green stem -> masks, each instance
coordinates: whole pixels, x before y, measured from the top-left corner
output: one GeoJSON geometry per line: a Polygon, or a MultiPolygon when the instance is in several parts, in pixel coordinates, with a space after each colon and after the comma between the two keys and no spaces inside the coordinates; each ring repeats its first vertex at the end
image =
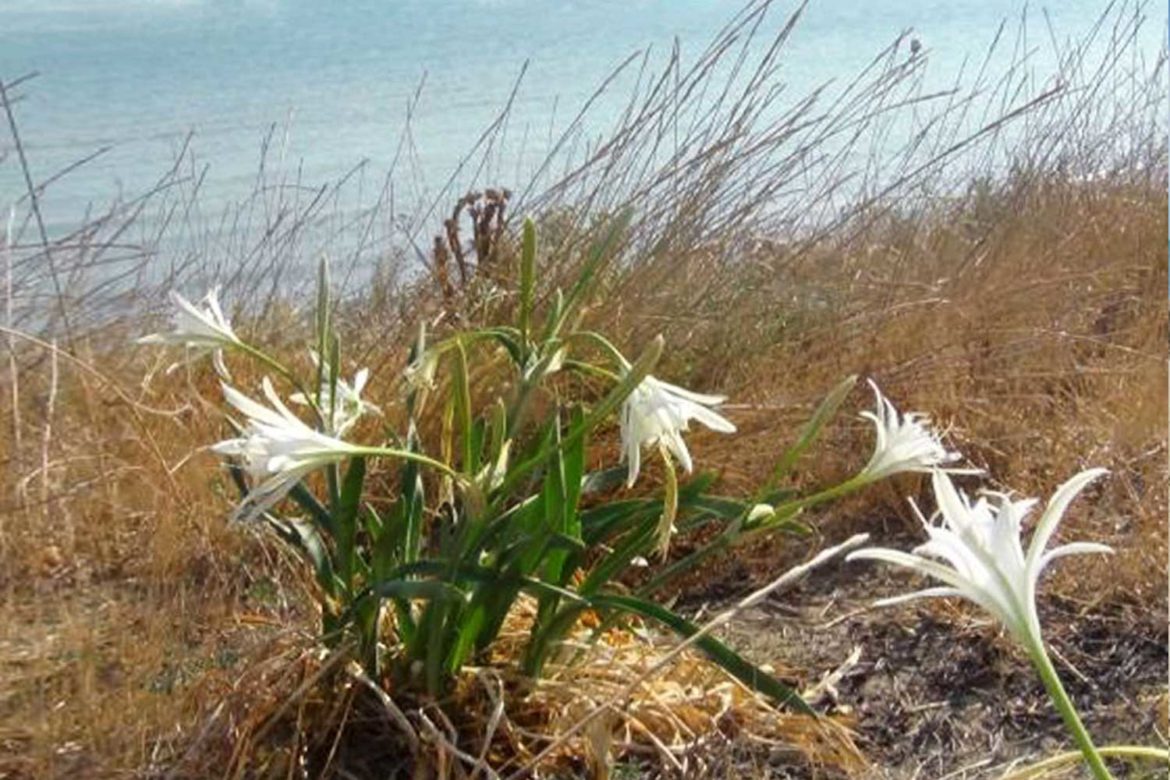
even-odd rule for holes
{"type": "Polygon", "coordinates": [[[308,398],[313,397],[308,394],[294,374],[282,364],[261,350],[250,345],[241,341],[230,345],[270,368],[292,384],[308,398]]]}
{"type": "Polygon", "coordinates": [[[291,384],[305,399],[316,418],[319,428],[327,431],[326,419],[319,407],[316,400],[317,394],[309,391],[295,374],[281,363],[261,350],[241,341],[233,343],[231,346],[269,368],[291,384]]]}
{"type": "Polygon", "coordinates": [[[812,495],[776,505],[775,509],[777,515],[787,514],[793,510],[803,510],[840,497],[855,491],[871,483],[871,481],[858,476],[854,476],[844,482],[816,493],[812,495]]]}
{"type": "Polygon", "coordinates": [[[1029,637],[1026,643],[1027,650],[1053,702],[1059,711],[1076,744],[1095,778],[1099,780],[1113,780],[1111,775],[1072,703],[1052,663],[1040,637],[1029,637]]]}
{"type": "Polygon", "coordinates": [[[387,457],[416,462],[433,468],[458,480],[461,475],[446,464],[416,452],[391,448],[371,447],[352,445],[351,454],[375,457],[387,457]]]}

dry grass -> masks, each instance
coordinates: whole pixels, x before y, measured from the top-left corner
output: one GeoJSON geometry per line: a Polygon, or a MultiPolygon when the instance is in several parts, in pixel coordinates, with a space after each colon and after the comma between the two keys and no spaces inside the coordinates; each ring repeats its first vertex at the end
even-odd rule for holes
{"type": "MultiPolygon", "coordinates": [[[[883,52],[869,72],[821,101],[783,103],[768,89],[789,28],[761,49],[752,37],[769,3],[754,3],[691,70],[673,58],[655,75],[645,63],[643,85],[613,136],[566,170],[518,194],[508,211],[541,216],[546,292],[578,268],[583,244],[600,218],[632,204],[637,214],[623,261],[605,270],[605,291],[587,315],[632,350],[660,331],[671,347],[660,374],[702,390],[726,392],[741,434],[733,439],[695,435],[696,457],[731,491],[755,486],[818,397],[848,373],[874,377],[902,408],[929,410],[997,483],[1038,496],[1081,467],[1105,464],[1114,473],[1069,516],[1067,534],[1112,543],[1118,556],[1064,567],[1049,587],[1092,606],[1124,603],[1165,620],[1167,604],[1167,192],[1163,62],[1133,67],[1130,6],[1119,6],[1102,19],[1114,42],[1098,64],[1084,48],[1066,51],[1065,89],[1022,91],[1026,62],[941,99],[914,92],[923,61],[906,58],[904,42],[883,52]],[[935,112],[930,131],[898,145],[888,119],[899,111],[935,112]],[[888,149],[860,178],[846,175],[857,150],[888,149]],[[754,57],[736,74],[722,70],[741,46],[754,57]],[[724,80],[745,90],[699,90],[724,80]]],[[[259,291],[241,311],[257,340],[279,347],[294,342],[303,320],[284,302],[298,287],[280,260],[309,253],[336,236],[363,236],[344,243],[341,279],[356,288],[385,202],[355,218],[322,217],[330,196],[242,208],[259,223],[205,234],[166,271],[151,258],[172,239],[160,233],[126,239],[143,213],[189,215],[197,193],[178,165],[154,194],[112,208],[61,240],[36,236],[32,191],[0,249],[7,275],[8,325],[38,337],[8,336],[0,440],[0,778],[158,774],[199,739],[222,701],[239,726],[250,716],[233,693],[275,675],[305,675],[312,628],[300,572],[270,540],[224,526],[231,489],[209,455],[191,449],[222,434],[212,378],[201,370],[162,375],[146,356],[121,346],[138,332],[160,286],[221,278],[231,291],[259,291]]],[[[489,317],[508,302],[509,238],[501,237],[494,283],[446,294],[404,267],[402,246],[443,229],[433,205],[399,242],[384,241],[382,268],[344,311],[351,353],[373,369],[373,402],[392,409],[405,338],[420,316],[445,322],[489,317]]],[[[903,533],[907,485],[871,493],[810,519],[821,533],[812,543],[766,542],[739,556],[755,576],[856,529],[903,533]]],[[[866,426],[844,415],[794,478],[809,483],[841,476],[864,461],[866,426]]],[[[684,709],[667,708],[665,727],[681,729],[684,709]]],[[[701,591],[725,576],[713,570],[692,584],[701,591]]],[[[676,672],[693,681],[706,673],[692,665],[676,672]]]]}
{"type": "Polygon", "coordinates": [[[300,643],[274,643],[235,680],[179,759],[168,763],[174,777],[282,777],[306,771],[309,777],[332,776],[330,770],[355,776],[411,777],[419,764],[437,776],[527,776],[531,767],[554,776],[605,776],[619,758],[630,767],[669,767],[684,775],[705,774],[736,749],[744,755],[779,753],[789,766],[828,772],[832,777],[846,777],[865,766],[841,717],[817,721],[779,711],[693,654],[683,653],[670,665],[661,663],[676,647],[667,637],[635,638],[625,631],[611,630],[589,642],[596,621],[585,623],[569,641],[579,652],[571,664],[551,664],[547,676],[536,683],[518,674],[512,662],[530,632],[536,604],[522,600],[509,618],[493,655],[483,666],[467,668],[441,703],[414,699],[407,694],[384,695],[342,654],[325,655],[300,643]]]}
{"type": "MultiPolygon", "coordinates": [[[[1165,601],[1167,587],[1161,572],[1166,556],[1166,196],[1163,182],[1156,180],[1092,185],[1016,182],[940,215],[911,222],[898,218],[876,224],[854,246],[808,260],[815,267],[797,282],[776,271],[760,273],[762,279],[784,279],[744,293],[747,302],[711,302],[696,294],[693,308],[673,306],[688,291],[669,288],[665,274],[646,286],[656,297],[644,305],[622,301],[620,310],[598,312],[599,321],[618,322],[618,331],[640,335],[666,327],[668,342],[685,346],[673,359],[704,388],[726,392],[745,407],[731,414],[743,432],[733,441],[710,437],[703,461],[724,468],[726,482],[743,489],[758,483],[772,463],[759,453],[778,453],[817,398],[846,374],[873,377],[902,407],[928,410],[951,431],[952,439],[1001,486],[1043,496],[1075,471],[1093,465],[1107,465],[1114,473],[1094,499],[1078,509],[1066,533],[1106,540],[1120,551],[1117,559],[1077,566],[1078,579],[1089,569],[1101,577],[1081,585],[1082,594],[1124,593],[1138,601],[1165,601]],[[792,286],[812,292],[813,305],[778,307],[769,301],[792,296],[792,286]]],[[[868,428],[857,421],[837,427],[826,458],[810,458],[806,480],[838,478],[864,463],[868,428]]],[[[863,523],[908,514],[903,496],[892,490],[869,496],[842,511],[863,523]]],[[[848,522],[835,524],[837,535],[857,528],[848,522]]],[[[856,408],[870,403],[859,391],[856,408]]]]}

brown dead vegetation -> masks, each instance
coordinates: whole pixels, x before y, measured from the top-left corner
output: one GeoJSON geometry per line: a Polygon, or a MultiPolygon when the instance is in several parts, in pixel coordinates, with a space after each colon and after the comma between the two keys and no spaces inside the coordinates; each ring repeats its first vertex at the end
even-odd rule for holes
{"type": "MultiPolygon", "coordinates": [[[[727,393],[739,436],[694,435],[697,462],[718,472],[728,493],[754,488],[819,398],[848,373],[875,378],[900,408],[929,411],[994,485],[1041,497],[1081,467],[1108,466],[1112,475],[1074,506],[1063,533],[1112,544],[1116,556],[1058,567],[1045,591],[1092,614],[1131,615],[1133,626],[1165,627],[1167,608],[1167,219],[1164,62],[1122,72],[1133,39],[1124,5],[1101,23],[1118,31],[1104,71],[1085,67],[1088,49],[1068,51],[1068,88],[1003,102],[1020,79],[1008,72],[989,98],[980,87],[934,104],[911,91],[922,59],[906,59],[904,42],[895,43],[823,114],[799,103],[783,110],[760,86],[773,76],[789,27],[742,78],[757,88],[709,115],[672,99],[717,76],[715,63],[770,5],[755,2],[691,70],[673,57],[657,76],[643,63],[641,86],[613,137],[567,174],[539,187],[460,200],[449,221],[421,219],[424,235],[435,235],[430,278],[412,278],[394,250],[340,314],[353,364],[372,367],[371,401],[391,410],[415,323],[487,320],[508,306],[514,250],[505,216],[533,212],[540,222],[543,293],[572,278],[601,219],[631,205],[636,215],[622,261],[606,269],[604,289],[587,316],[631,352],[660,332],[670,346],[658,374],[697,389],[727,393]],[[939,121],[928,140],[884,161],[861,183],[843,175],[849,155],[891,132],[878,118],[906,103],[937,108],[939,121]],[[665,162],[655,155],[670,111],[701,118],[665,162]],[[973,128],[959,120],[982,102],[1008,107],[1001,118],[973,128]],[[1124,112],[1100,100],[1107,89],[1129,90],[1124,112]],[[1014,110],[1032,118],[1027,132],[1010,125],[1014,110]],[[796,179],[810,182],[799,198],[784,194],[796,179]],[[837,189],[850,192],[848,209],[832,200],[837,189]],[[859,134],[842,148],[832,145],[848,131],[859,134]]],[[[132,246],[122,240],[150,198],[116,206],[69,237],[41,242],[28,218],[0,246],[9,281],[0,441],[0,778],[163,775],[195,745],[219,745],[227,758],[240,746],[214,742],[226,716],[242,734],[315,669],[305,577],[273,540],[225,526],[231,486],[210,455],[195,448],[222,435],[213,376],[199,368],[166,374],[152,356],[125,347],[163,287],[219,277],[231,292],[250,291],[237,312],[250,338],[286,350],[307,328],[283,260],[309,248],[308,225],[321,218],[319,201],[289,210],[253,245],[249,235],[217,235],[188,263],[163,275],[151,263],[163,233],[132,246]],[[272,673],[282,684],[255,687],[255,711],[240,707],[239,691],[272,673]]],[[[858,529],[909,541],[915,530],[904,500],[922,487],[911,480],[863,495],[807,520],[818,532],[812,540],[767,539],[691,579],[688,598],[720,600],[858,529]]],[[[865,461],[869,429],[851,413],[871,403],[861,389],[794,477],[807,485],[841,477],[865,461]]],[[[796,765],[732,746],[708,755],[703,766],[766,774],[796,765]]],[[[771,643],[762,662],[807,661],[807,654],[771,643]]],[[[193,198],[176,176],[164,189],[189,206],[193,198]]],[[[861,742],[878,762],[890,755],[869,736],[861,742]]],[[[806,684],[822,670],[792,670],[806,684]]],[[[631,757],[649,743],[631,740],[631,757]]]]}

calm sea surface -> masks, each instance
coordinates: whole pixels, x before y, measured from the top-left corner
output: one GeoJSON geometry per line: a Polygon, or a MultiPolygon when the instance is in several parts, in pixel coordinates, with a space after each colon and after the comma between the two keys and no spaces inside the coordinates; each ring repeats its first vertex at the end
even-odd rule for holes
{"type": "MultiPolygon", "coordinates": [[[[527,60],[528,66],[508,122],[504,149],[495,155],[492,182],[520,182],[605,76],[634,51],[647,48],[664,57],[677,37],[684,59],[694,58],[742,5],[742,0],[395,0],[356,2],[314,0],[0,0],[0,77],[9,81],[33,70],[40,75],[18,88],[17,117],[34,178],[41,181],[99,148],[113,146],[106,154],[55,182],[42,196],[49,224],[63,227],[83,217],[87,206],[145,190],[169,167],[189,132],[197,159],[208,165],[202,198],[225,203],[246,193],[254,182],[263,139],[271,126],[279,127],[269,165],[300,171],[305,182],[328,182],[366,159],[372,171],[406,170],[401,142],[412,96],[422,87],[411,117],[410,186],[422,193],[435,190],[499,112],[527,60]]],[[[978,61],[1003,18],[1017,19],[1024,7],[1014,0],[813,0],[787,48],[780,74],[795,97],[830,79],[848,77],[909,27],[930,57],[927,80],[948,87],[967,58],[978,61]]],[[[1057,40],[1077,39],[1106,7],[1098,0],[1061,0],[1047,9],[1057,40]]],[[[6,126],[1,132],[0,206],[5,208],[25,192],[6,126]]],[[[1042,71],[1054,63],[1040,4],[1031,5],[1036,67],[1042,71]]],[[[615,98],[598,106],[586,120],[585,133],[602,133],[621,105],[615,98]]],[[[1146,24],[1147,48],[1153,58],[1166,28],[1164,18],[1146,24]]],[[[777,1],[769,22],[772,33],[781,26],[794,4],[777,1]]],[[[1166,13],[1163,3],[1147,9],[1157,17],[1166,13]]]]}

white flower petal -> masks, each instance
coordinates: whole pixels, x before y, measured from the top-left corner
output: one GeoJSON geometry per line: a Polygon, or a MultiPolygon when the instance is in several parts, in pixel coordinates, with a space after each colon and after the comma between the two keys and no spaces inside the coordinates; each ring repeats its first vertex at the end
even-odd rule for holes
{"type": "Polygon", "coordinates": [[[251,420],[258,420],[278,427],[284,424],[285,420],[278,414],[233,388],[225,383],[221,383],[222,390],[228,403],[251,420]]]}
{"type": "Polygon", "coordinates": [[[1058,488],[1049,501],[1031,539],[1027,556],[1028,566],[1035,566],[1055,532],[1069,504],[1089,483],[1109,472],[1101,467],[1083,471],[1069,479],[1058,488]]]}
{"type": "Polygon", "coordinates": [[[959,590],[965,591],[967,583],[955,570],[935,561],[901,551],[885,548],[864,548],[851,553],[846,557],[846,561],[861,560],[872,560],[895,564],[904,568],[909,568],[921,574],[938,579],[959,590]]]}
{"type": "Polygon", "coordinates": [[[354,377],[351,391],[354,397],[360,396],[369,378],[369,372],[368,368],[362,368],[357,371],[354,377]]]}
{"type": "Polygon", "coordinates": [[[883,607],[897,605],[913,600],[925,598],[963,596],[963,592],[958,589],[950,587],[933,587],[896,596],[877,600],[872,605],[876,607],[883,607]]]}
{"type": "Polygon", "coordinates": [[[218,288],[210,290],[205,299],[205,302],[216,325],[234,336],[229,323],[220,306],[218,299],[218,288]]]}
{"type": "Polygon", "coordinates": [[[296,428],[297,426],[307,428],[305,424],[301,422],[281,400],[276,393],[269,377],[265,376],[262,380],[262,391],[269,402],[278,412],[284,423],[292,423],[296,428]]]}
{"type": "Polygon", "coordinates": [[[222,349],[213,349],[212,356],[213,366],[219,378],[224,381],[230,381],[231,377],[230,373],[224,360],[222,349]]]}
{"type": "Polygon", "coordinates": [[[286,496],[299,481],[302,475],[288,474],[282,474],[274,477],[255,487],[232,513],[231,520],[235,522],[249,523],[255,520],[286,496]]]}
{"type": "Polygon", "coordinates": [[[690,474],[693,470],[693,461],[684,440],[678,430],[666,432],[662,437],[663,441],[667,448],[675,457],[686,472],[690,474]]]}
{"type": "Polygon", "coordinates": [[[216,454],[228,456],[242,456],[246,451],[246,447],[247,439],[239,438],[222,441],[210,446],[209,449],[216,454]]]}
{"type": "Polygon", "coordinates": [[[632,487],[635,483],[640,473],[641,457],[641,446],[640,441],[631,438],[631,443],[624,450],[624,455],[628,462],[628,466],[627,487],[632,487]]]}
{"type": "Polygon", "coordinates": [[[1114,554],[1114,549],[1108,545],[1092,542],[1074,542],[1052,549],[1041,556],[1037,571],[1039,575],[1053,560],[1070,555],[1089,554],[1114,554]]]}
{"type": "Polygon", "coordinates": [[[654,379],[655,382],[661,389],[670,394],[699,405],[708,406],[716,406],[722,404],[727,400],[726,396],[719,395],[701,394],[686,389],[659,379],[654,379]]]}
{"type": "Polygon", "coordinates": [[[171,290],[168,294],[172,302],[179,310],[179,314],[185,314],[198,321],[203,321],[204,317],[203,313],[196,309],[194,305],[183,296],[175,290],[171,290]]]}
{"type": "Polygon", "coordinates": [[[709,429],[717,432],[726,433],[733,433],[737,430],[735,425],[725,418],[713,411],[703,406],[693,405],[687,408],[692,417],[709,429]]]}
{"type": "MultiPolygon", "coordinates": [[[[352,384],[348,383],[339,375],[336,379],[336,403],[333,397],[334,389],[330,382],[330,367],[326,362],[323,366],[316,351],[310,350],[310,355],[315,365],[322,369],[322,380],[320,389],[321,413],[325,418],[326,428],[336,435],[342,435],[348,431],[364,413],[380,413],[378,407],[362,399],[360,395],[368,381],[369,371],[365,368],[361,369],[355,374],[352,384]]],[[[289,400],[299,405],[312,405],[310,399],[301,391],[290,396],[289,400]]]]}

